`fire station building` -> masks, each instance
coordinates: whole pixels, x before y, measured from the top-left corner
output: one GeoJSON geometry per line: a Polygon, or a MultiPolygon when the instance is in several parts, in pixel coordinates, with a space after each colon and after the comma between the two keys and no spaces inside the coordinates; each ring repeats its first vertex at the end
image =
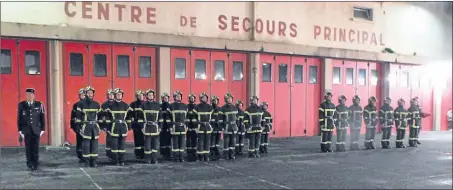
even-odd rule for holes
{"type": "Polygon", "coordinates": [[[451,77],[452,43],[451,7],[437,3],[373,2],[1,2],[1,72],[0,113],[1,121],[0,146],[18,146],[17,121],[17,103],[25,99],[25,88],[36,88],[36,99],[44,103],[47,115],[47,131],[40,141],[44,145],[60,145],[66,141],[75,143],[75,135],[69,126],[71,107],[78,99],[77,90],[90,84],[96,91],[95,100],[101,103],[106,100],[105,92],[111,88],[122,88],[125,92],[124,100],[129,103],[133,101],[135,90],[155,89],[157,93],[182,91],[184,102],[190,93],[198,95],[203,92],[220,97],[222,105],[224,93],[231,92],[235,99],[249,103],[249,96],[258,95],[261,101],[267,101],[274,118],[274,128],[273,137],[313,136],[318,134],[318,107],[322,100],[324,91],[332,91],[335,104],[339,95],[345,95],[349,106],[353,96],[357,94],[362,98],[361,105],[366,106],[369,96],[376,96],[379,106],[387,96],[392,97],[392,104],[395,108],[399,98],[405,99],[407,108],[412,97],[419,97],[422,108],[433,116],[423,119],[423,131],[433,131],[447,130],[447,112],[452,106],[452,81],[451,77]]]}

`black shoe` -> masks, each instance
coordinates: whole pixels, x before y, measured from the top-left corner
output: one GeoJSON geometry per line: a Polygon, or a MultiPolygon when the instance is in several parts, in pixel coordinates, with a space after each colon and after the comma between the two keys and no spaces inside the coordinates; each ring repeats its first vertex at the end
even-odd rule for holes
{"type": "Polygon", "coordinates": [[[420,141],[416,140],[416,144],[421,145],[422,143],[420,141]]]}
{"type": "Polygon", "coordinates": [[[255,152],[255,156],[256,158],[260,158],[260,154],[257,152],[255,152]]]}
{"type": "Polygon", "coordinates": [[[268,153],[268,148],[266,144],[264,147],[264,153],[268,154],[266,153],[268,153]]]}
{"type": "Polygon", "coordinates": [[[90,167],[92,167],[96,168],[97,166],[97,162],[96,161],[92,159],[90,162],[90,167]]]}
{"type": "Polygon", "coordinates": [[[86,161],[84,159],[80,159],[80,157],[78,162],[80,163],[84,163],[86,161]]]}
{"type": "Polygon", "coordinates": [[[34,171],[38,170],[38,166],[34,165],[35,166],[32,166],[31,170],[34,171]]]}
{"type": "Polygon", "coordinates": [[[204,161],[210,161],[209,156],[210,155],[204,155],[203,158],[204,161]]]}
{"type": "Polygon", "coordinates": [[[121,166],[125,166],[125,163],[124,162],[120,162],[119,165],[121,166]]]}
{"type": "Polygon", "coordinates": [[[249,156],[247,157],[251,158],[255,158],[255,154],[253,153],[249,153],[249,156]]]}
{"type": "Polygon", "coordinates": [[[402,143],[401,148],[405,148],[407,147],[403,144],[402,143]]]}
{"type": "Polygon", "coordinates": [[[146,162],[146,164],[151,164],[152,162],[152,160],[151,159],[147,159],[146,162]]]}
{"type": "Polygon", "coordinates": [[[118,162],[114,164],[117,166],[119,166],[122,165],[118,162]]]}
{"type": "Polygon", "coordinates": [[[89,167],[90,165],[90,161],[89,160],[85,160],[85,167],[89,167]]]}

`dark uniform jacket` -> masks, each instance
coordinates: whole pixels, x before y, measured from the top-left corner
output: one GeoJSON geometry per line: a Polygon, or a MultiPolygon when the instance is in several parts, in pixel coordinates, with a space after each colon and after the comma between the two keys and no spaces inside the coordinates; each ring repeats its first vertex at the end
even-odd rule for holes
{"type": "Polygon", "coordinates": [[[172,132],[173,135],[175,133],[180,134],[185,134],[186,132],[186,124],[187,126],[189,120],[187,118],[187,105],[181,102],[175,102],[170,105],[171,119],[171,121],[173,125],[172,132]]]}
{"type": "Polygon", "coordinates": [[[211,119],[211,125],[213,129],[214,132],[217,132],[222,131],[221,126],[219,124],[219,119],[220,121],[218,114],[219,116],[219,112],[220,108],[218,105],[212,106],[213,108],[213,115],[211,119]]]}
{"type": "Polygon", "coordinates": [[[403,106],[398,106],[394,111],[394,116],[395,124],[398,130],[399,129],[405,130],[405,129],[407,126],[407,116],[408,114],[406,110],[403,106]]]}
{"type": "Polygon", "coordinates": [[[81,127],[80,134],[85,138],[91,139],[92,135],[96,140],[99,136],[100,132],[100,127],[98,123],[98,117],[100,112],[102,111],[100,106],[99,103],[91,99],[87,98],[78,103],[77,106],[77,117],[81,122],[81,127]]]}
{"type": "Polygon", "coordinates": [[[155,136],[159,135],[160,132],[159,121],[162,117],[162,113],[160,110],[161,108],[160,104],[154,101],[145,101],[147,102],[142,103],[140,108],[143,110],[144,116],[144,120],[143,131],[144,135],[149,136],[155,136]]]}
{"type": "MultiPolygon", "coordinates": [[[[244,121],[244,117],[245,115],[243,110],[242,110],[238,107],[236,107],[238,111],[237,118],[237,124],[240,129],[242,125],[243,126],[245,130],[244,121]]],[[[241,131],[241,129],[238,130],[241,131]]]]}
{"type": "Polygon", "coordinates": [[[385,128],[393,127],[394,121],[394,112],[392,107],[389,104],[385,104],[380,108],[379,113],[379,120],[382,127],[385,128]]]}
{"type": "Polygon", "coordinates": [[[99,116],[98,120],[100,124],[101,129],[108,130],[112,129],[111,128],[113,117],[111,113],[106,111],[109,107],[111,103],[113,103],[114,100],[108,100],[101,105],[101,110],[102,110],[99,114],[99,116]]]}
{"type": "Polygon", "coordinates": [[[170,103],[168,102],[162,102],[160,106],[161,108],[161,116],[162,116],[159,120],[159,124],[162,130],[165,131],[170,131],[171,121],[172,115],[170,111],[170,103]]]}
{"type": "Polygon", "coordinates": [[[131,112],[132,128],[139,129],[143,126],[144,120],[144,113],[142,108],[142,104],[145,102],[141,100],[136,100],[129,105],[130,107],[133,111],[131,112]]]}
{"type": "Polygon", "coordinates": [[[333,131],[334,127],[334,115],[336,108],[334,104],[330,101],[325,101],[320,105],[319,110],[319,124],[322,132],[323,131],[333,131]]]}
{"type": "Polygon", "coordinates": [[[354,104],[349,107],[349,110],[350,114],[349,121],[350,127],[353,129],[360,129],[362,124],[362,117],[363,111],[361,106],[357,104],[358,105],[354,104]]]}
{"type": "Polygon", "coordinates": [[[412,106],[407,110],[408,114],[408,125],[413,128],[419,128],[421,124],[421,118],[425,116],[420,108],[421,107],[416,106],[412,106]]]}
{"type": "Polygon", "coordinates": [[[22,132],[22,134],[27,135],[34,135],[39,136],[41,132],[45,130],[45,113],[44,108],[41,102],[37,101],[35,101],[29,106],[27,101],[23,101],[18,104],[18,120],[17,118],[18,126],[18,130],[22,132]]]}
{"type": "Polygon", "coordinates": [[[245,111],[244,124],[246,125],[247,133],[261,133],[262,131],[262,125],[261,127],[263,116],[263,111],[260,106],[259,106],[256,104],[251,104],[245,111]]]}
{"type": "Polygon", "coordinates": [[[350,113],[348,107],[347,107],[343,104],[341,104],[336,106],[336,110],[334,116],[335,121],[335,125],[337,129],[343,130],[348,128],[348,122],[350,115],[349,115],[350,113]]]}
{"type": "Polygon", "coordinates": [[[263,125],[263,133],[268,134],[272,129],[272,125],[273,119],[270,113],[271,112],[265,111],[263,109],[262,127],[263,125]]]}
{"type": "Polygon", "coordinates": [[[197,123],[196,113],[193,111],[197,105],[194,103],[190,103],[186,106],[188,107],[187,119],[189,120],[188,125],[189,130],[194,130],[197,126],[196,121],[197,123]]]}
{"type": "Polygon", "coordinates": [[[77,104],[81,102],[84,99],[77,101],[79,102],[74,103],[72,108],[70,118],[71,118],[70,125],[71,129],[75,132],[77,132],[79,130],[80,126],[81,125],[79,125],[81,121],[78,121],[77,116],[77,104]]]}
{"type": "Polygon", "coordinates": [[[372,128],[376,127],[378,121],[377,114],[377,110],[376,106],[368,104],[368,105],[364,107],[364,111],[363,116],[365,123],[366,124],[368,128],[372,128]]]}
{"type": "Polygon", "coordinates": [[[204,103],[202,102],[197,105],[193,111],[195,114],[198,125],[197,127],[197,131],[206,131],[209,133],[211,133],[213,129],[210,123],[213,115],[213,109],[211,105],[206,103],[204,103]]]}
{"type": "Polygon", "coordinates": [[[130,129],[129,125],[130,125],[133,112],[133,111],[129,106],[128,104],[123,101],[117,102],[119,101],[115,101],[110,104],[108,109],[106,111],[110,112],[111,113],[113,117],[112,124],[111,128],[109,132],[112,137],[120,137],[118,136],[126,137],[129,129],[130,129]]]}
{"type": "Polygon", "coordinates": [[[218,115],[218,119],[220,127],[221,128],[224,130],[224,134],[236,134],[238,130],[237,121],[237,117],[238,111],[235,105],[231,104],[232,103],[227,103],[219,109],[218,115]]]}

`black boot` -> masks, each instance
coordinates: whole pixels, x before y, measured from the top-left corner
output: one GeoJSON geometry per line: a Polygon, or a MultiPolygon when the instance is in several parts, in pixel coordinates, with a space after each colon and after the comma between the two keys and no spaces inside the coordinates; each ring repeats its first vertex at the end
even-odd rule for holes
{"type": "Polygon", "coordinates": [[[341,146],[341,150],[342,152],[346,152],[345,144],[342,144],[341,146]]]}
{"type": "Polygon", "coordinates": [[[83,158],[79,158],[79,163],[84,163],[85,161],[83,158]]]}
{"type": "Polygon", "coordinates": [[[264,153],[266,153],[267,155],[268,151],[268,145],[265,145],[264,148],[264,153]]]}
{"type": "Polygon", "coordinates": [[[235,160],[235,158],[234,151],[230,149],[229,151],[229,155],[228,155],[230,160],[235,160]]]}
{"type": "Polygon", "coordinates": [[[370,142],[370,147],[371,149],[375,149],[374,142],[372,142],[374,141],[370,142]]]}
{"type": "Polygon", "coordinates": [[[342,150],[341,149],[341,145],[340,144],[336,144],[336,150],[337,152],[341,152],[342,150]]]}
{"type": "Polygon", "coordinates": [[[249,156],[247,157],[251,158],[255,158],[255,156],[254,152],[250,151],[248,152],[249,156]]]}
{"type": "Polygon", "coordinates": [[[390,141],[387,141],[386,144],[387,148],[390,149],[392,148],[390,144],[390,141]]]}
{"type": "Polygon", "coordinates": [[[388,148],[386,147],[386,143],[383,141],[381,141],[381,145],[383,149],[384,149],[388,148]]]}
{"type": "Polygon", "coordinates": [[[243,148],[241,145],[240,145],[238,149],[239,149],[238,152],[239,150],[239,155],[242,156],[243,154],[243,150],[242,152],[243,148]]]}
{"type": "Polygon", "coordinates": [[[418,140],[416,140],[416,144],[421,145],[421,142],[418,140]]]}
{"type": "Polygon", "coordinates": [[[262,145],[260,145],[259,150],[260,153],[264,153],[264,146],[262,145]]]}
{"type": "Polygon", "coordinates": [[[396,148],[402,148],[401,143],[402,142],[396,142],[396,148]]]}
{"type": "Polygon", "coordinates": [[[256,158],[260,158],[259,152],[256,150],[255,151],[255,156],[256,158]]]}
{"type": "Polygon", "coordinates": [[[157,158],[157,154],[156,153],[152,153],[152,157],[151,164],[157,164],[158,162],[157,158]]]}
{"type": "Polygon", "coordinates": [[[206,161],[210,161],[209,157],[210,156],[206,154],[203,156],[204,158],[205,163],[206,161]]]}
{"type": "Polygon", "coordinates": [[[331,144],[327,144],[326,146],[327,152],[333,152],[331,148],[331,144]]]}
{"type": "Polygon", "coordinates": [[[322,153],[327,152],[327,150],[325,146],[325,144],[321,144],[321,152],[324,152],[322,153]]]}
{"type": "Polygon", "coordinates": [[[97,167],[97,163],[96,158],[92,158],[90,161],[90,167],[96,168],[97,167]]]}
{"type": "Polygon", "coordinates": [[[182,151],[181,153],[180,151],[178,155],[179,162],[184,162],[183,155],[182,151]]]}
{"type": "Polygon", "coordinates": [[[89,167],[90,165],[90,159],[88,158],[86,158],[84,159],[85,163],[85,167],[89,167]]]}

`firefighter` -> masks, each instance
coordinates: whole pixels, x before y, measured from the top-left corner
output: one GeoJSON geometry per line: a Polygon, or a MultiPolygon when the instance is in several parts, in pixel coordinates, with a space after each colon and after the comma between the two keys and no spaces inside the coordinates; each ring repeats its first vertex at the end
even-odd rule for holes
{"type": "Polygon", "coordinates": [[[70,126],[76,135],[76,152],[79,159],[79,163],[81,163],[85,162],[85,161],[82,155],[82,143],[83,139],[79,132],[80,128],[80,121],[77,121],[77,107],[78,103],[82,102],[85,98],[85,88],[81,88],[78,93],[78,95],[79,101],[73,104],[73,107],[71,112],[71,116],[70,126]]]}
{"type": "Polygon", "coordinates": [[[157,164],[157,157],[160,127],[158,121],[162,117],[160,109],[160,104],[155,101],[155,91],[151,89],[147,89],[145,95],[148,100],[141,105],[144,115],[144,123],[141,130],[144,135],[145,140],[144,141],[144,145],[145,149],[144,153],[146,156],[146,162],[149,164],[157,164]]]}
{"type": "Polygon", "coordinates": [[[419,134],[422,128],[422,124],[421,120],[422,118],[429,117],[431,114],[423,112],[422,109],[421,105],[420,107],[420,102],[418,101],[420,101],[418,97],[415,97],[415,103],[419,110],[420,116],[420,124],[419,128],[417,128],[416,140],[416,144],[420,145],[421,143],[418,139],[419,134]]]}
{"type": "Polygon", "coordinates": [[[228,155],[228,159],[233,160],[235,159],[235,153],[234,151],[236,143],[236,138],[238,130],[237,121],[237,116],[238,112],[236,107],[233,103],[233,95],[230,93],[226,93],[224,97],[226,104],[220,108],[219,115],[218,114],[219,119],[219,123],[220,127],[224,130],[223,136],[224,142],[224,146],[223,150],[225,157],[228,155]]]}
{"type": "Polygon", "coordinates": [[[349,113],[349,109],[345,105],[347,99],[344,95],[340,95],[338,101],[339,105],[336,106],[336,110],[334,116],[336,129],[337,137],[336,146],[336,150],[339,152],[345,152],[346,150],[345,148],[346,134],[348,127],[349,113]]]}
{"type": "Polygon", "coordinates": [[[80,134],[83,138],[83,156],[85,160],[85,167],[98,167],[96,162],[98,155],[98,139],[101,131],[98,122],[98,117],[101,110],[100,104],[96,101],[94,99],[95,90],[89,85],[85,90],[86,98],[77,105],[77,117],[81,122],[82,128],[81,126],[80,134]]]}
{"type": "Polygon", "coordinates": [[[360,97],[356,94],[353,98],[353,104],[349,108],[350,115],[349,119],[350,131],[351,138],[350,139],[350,150],[359,150],[359,144],[360,132],[362,124],[362,117],[363,111],[361,106],[360,105],[360,97]]]}
{"type": "Polygon", "coordinates": [[[376,98],[373,96],[368,99],[368,105],[365,106],[364,109],[363,117],[366,125],[366,129],[365,142],[364,142],[366,149],[375,149],[374,143],[374,139],[376,131],[376,126],[378,121],[377,114],[376,102],[377,102],[376,98]]]}
{"type": "Polygon", "coordinates": [[[211,136],[212,130],[211,121],[213,109],[211,105],[207,103],[207,102],[209,98],[207,94],[203,92],[203,93],[200,94],[199,99],[200,97],[200,102],[195,108],[193,111],[196,114],[197,120],[198,125],[197,130],[198,135],[197,150],[198,157],[200,161],[209,161],[210,145],[211,136]]]}
{"type": "Polygon", "coordinates": [[[238,131],[236,139],[235,155],[241,155],[243,154],[242,150],[244,145],[244,139],[246,131],[245,129],[244,120],[244,111],[242,110],[243,106],[243,102],[241,100],[237,100],[236,105],[237,111],[238,109],[237,121],[238,131]]]}
{"type": "Polygon", "coordinates": [[[404,109],[405,103],[404,99],[400,98],[398,101],[398,106],[394,111],[394,116],[395,124],[397,129],[396,144],[396,148],[406,148],[406,147],[403,142],[405,137],[406,130],[407,124],[407,114],[408,114],[405,108],[404,109]]]}
{"type": "Polygon", "coordinates": [[[188,109],[187,119],[189,120],[188,125],[188,130],[186,138],[187,144],[187,155],[188,161],[196,161],[197,159],[197,154],[196,156],[197,148],[196,149],[197,141],[197,131],[196,133],[197,123],[196,114],[192,111],[194,110],[196,106],[195,101],[196,103],[196,97],[193,93],[188,96],[189,104],[187,105],[188,109]]]}
{"type": "Polygon", "coordinates": [[[110,134],[112,138],[111,144],[111,148],[112,156],[114,163],[118,166],[124,166],[125,154],[126,152],[125,147],[125,143],[128,132],[130,130],[129,126],[131,123],[131,119],[133,112],[129,105],[122,100],[124,93],[122,89],[118,88],[114,89],[115,97],[115,101],[111,103],[109,107],[106,111],[111,113],[113,117],[112,126],[110,130],[110,134]]]}
{"type": "Polygon", "coordinates": [[[332,97],[332,93],[330,92],[326,92],[324,96],[325,101],[321,103],[320,107],[319,108],[319,123],[321,130],[321,151],[324,152],[332,152],[331,147],[331,141],[332,135],[334,128],[334,120],[335,106],[331,101],[332,97]]]}
{"type": "Polygon", "coordinates": [[[134,153],[136,157],[136,159],[144,159],[144,135],[142,131],[142,128],[144,124],[144,113],[142,107],[143,102],[144,104],[144,92],[141,90],[137,90],[135,94],[136,100],[129,105],[132,110],[133,110],[131,118],[132,122],[132,123],[131,127],[133,131],[134,143],[134,153]]]}
{"type": "Polygon", "coordinates": [[[111,152],[111,138],[110,133],[109,133],[111,128],[112,122],[113,117],[111,113],[106,111],[107,109],[114,100],[115,97],[113,89],[108,89],[106,95],[107,93],[107,101],[104,102],[101,106],[102,111],[100,114],[100,120],[97,121],[100,123],[100,128],[106,132],[106,143],[105,148],[107,157],[110,159],[112,159],[111,152]]]}
{"type": "Polygon", "coordinates": [[[269,135],[272,130],[272,124],[273,120],[272,115],[266,110],[268,110],[268,106],[267,102],[262,102],[261,107],[263,111],[263,117],[261,122],[263,129],[261,136],[261,140],[260,147],[259,149],[260,153],[268,153],[269,137],[269,135]]]}
{"type": "Polygon", "coordinates": [[[172,115],[171,119],[172,125],[171,131],[172,141],[172,151],[173,157],[176,161],[183,162],[184,153],[186,145],[185,139],[187,128],[188,121],[187,118],[187,105],[181,102],[183,94],[179,91],[175,91],[173,97],[175,102],[170,105],[170,111],[172,115]]]}
{"type": "Polygon", "coordinates": [[[211,135],[211,152],[210,150],[211,155],[215,158],[212,160],[218,160],[220,155],[219,147],[220,145],[220,139],[222,132],[222,130],[220,126],[219,125],[219,120],[218,115],[220,108],[218,105],[219,101],[219,98],[216,96],[212,96],[211,99],[211,104],[213,108],[213,115],[211,119],[211,125],[213,129],[213,131],[211,135]]]}
{"type": "Polygon", "coordinates": [[[248,139],[249,149],[248,148],[249,157],[252,158],[259,158],[260,156],[258,152],[261,140],[262,126],[261,127],[262,121],[263,112],[262,108],[258,105],[259,97],[255,96],[250,97],[251,105],[245,110],[244,123],[246,127],[248,139]]]}
{"type": "Polygon", "coordinates": [[[422,111],[418,105],[418,100],[417,98],[413,98],[411,101],[411,105],[407,111],[408,113],[409,136],[409,146],[412,147],[417,147],[418,135],[419,130],[421,123],[421,118],[424,116],[422,111]]]}
{"type": "Polygon", "coordinates": [[[39,101],[35,101],[35,90],[32,88],[28,88],[25,90],[26,94],[26,101],[23,101],[18,104],[18,108],[17,123],[19,134],[25,141],[26,155],[27,165],[29,170],[37,170],[39,163],[39,151],[40,137],[44,134],[45,130],[45,113],[43,104],[39,101]]]}
{"type": "Polygon", "coordinates": [[[394,124],[394,113],[393,108],[394,107],[390,106],[391,101],[391,98],[387,96],[384,100],[384,105],[380,108],[379,113],[379,121],[382,127],[382,132],[383,132],[382,136],[381,143],[382,148],[386,149],[390,149],[391,148],[390,144],[390,140],[392,128],[394,124]]]}
{"type": "Polygon", "coordinates": [[[159,120],[159,124],[161,128],[159,135],[160,148],[160,152],[164,158],[166,160],[170,159],[171,155],[171,150],[172,146],[171,141],[171,134],[170,130],[171,126],[171,119],[170,106],[170,102],[169,104],[170,97],[168,93],[162,93],[161,98],[161,113],[162,117],[159,120]]]}

